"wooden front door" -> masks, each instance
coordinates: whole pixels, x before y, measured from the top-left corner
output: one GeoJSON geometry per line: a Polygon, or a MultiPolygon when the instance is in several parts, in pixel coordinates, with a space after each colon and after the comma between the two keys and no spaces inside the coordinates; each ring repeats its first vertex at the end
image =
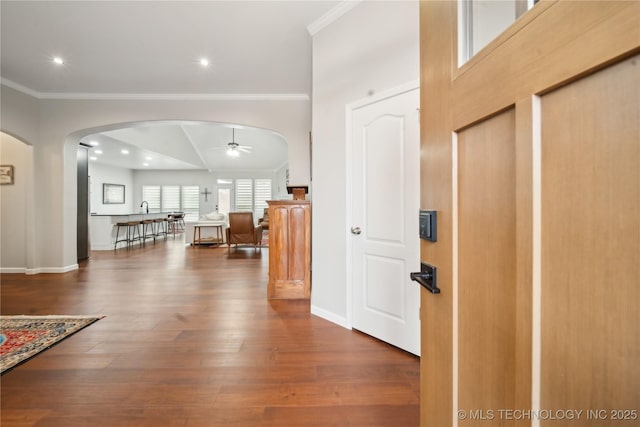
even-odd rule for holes
{"type": "Polygon", "coordinates": [[[421,207],[438,210],[438,242],[422,242],[421,260],[438,266],[440,295],[422,294],[421,425],[426,426],[569,426],[636,425],[640,417],[640,316],[636,306],[640,300],[640,72],[640,2],[584,2],[542,1],[462,67],[457,67],[456,2],[423,2],[421,6],[421,92],[426,95],[421,101],[421,207]]]}

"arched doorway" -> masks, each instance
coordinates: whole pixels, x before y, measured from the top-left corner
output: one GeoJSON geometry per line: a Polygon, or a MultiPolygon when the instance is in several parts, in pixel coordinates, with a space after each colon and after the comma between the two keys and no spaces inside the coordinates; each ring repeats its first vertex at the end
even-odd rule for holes
{"type": "MultiPolygon", "coordinates": [[[[288,143],[282,135],[274,131],[238,124],[201,121],[163,120],[108,125],[76,132],[71,135],[87,154],[88,166],[85,178],[78,174],[78,207],[84,206],[87,199],[90,207],[86,215],[78,211],[78,240],[89,241],[90,233],[83,225],[84,219],[93,214],[117,214],[138,212],[142,200],[142,188],[151,184],[168,184],[170,179],[174,179],[173,184],[197,186],[200,192],[199,213],[204,214],[219,209],[219,196],[229,190],[228,182],[241,177],[252,179],[267,177],[272,184],[273,198],[286,193],[286,179],[288,168],[288,143]],[[116,181],[126,187],[124,204],[104,206],[101,196],[101,184],[116,181]],[[236,156],[229,156],[229,150],[239,148],[236,156]],[[87,189],[81,188],[84,182],[89,182],[87,189]]],[[[108,245],[103,242],[99,245],[91,244],[93,250],[107,249],[108,245]]],[[[232,184],[231,190],[232,204],[235,188],[232,184]]],[[[78,245],[78,257],[80,261],[81,251],[78,245]]]]}

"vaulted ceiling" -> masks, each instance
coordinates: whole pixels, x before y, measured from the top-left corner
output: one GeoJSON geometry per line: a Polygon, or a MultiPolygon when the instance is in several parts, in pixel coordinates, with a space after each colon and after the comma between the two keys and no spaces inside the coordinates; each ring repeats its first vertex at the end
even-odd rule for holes
{"type": "MultiPolygon", "coordinates": [[[[85,1],[4,1],[0,2],[1,36],[1,69],[2,83],[40,98],[77,98],[168,95],[178,97],[216,96],[229,97],[308,97],[311,89],[311,37],[307,28],[328,14],[342,2],[335,1],[85,1]],[[53,63],[57,56],[65,63],[53,63]],[[207,66],[200,65],[203,58],[209,62],[207,66]]],[[[101,161],[112,162],[104,147],[121,144],[130,146],[129,161],[156,157],[158,164],[148,168],[198,169],[243,168],[273,169],[286,160],[286,142],[277,133],[239,126],[236,136],[241,144],[253,146],[252,154],[229,159],[222,148],[231,140],[231,124],[182,122],[167,122],[100,134],[90,138],[103,140],[101,161]]]]}
{"type": "Polygon", "coordinates": [[[132,127],[103,132],[85,137],[82,142],[90,147],[90,160],[111,166],[137,170],[155,170],[159,169],[224,171],[235,170],[277,170],[287,163],[287,144],[283,137],[275,132],[244,126],[215,123],[184,121],[143,122],[132,127]],[[242,147],[251,147],[240,152],[237,157],[228,156],[229,142],[236,142],[242,147]]]}

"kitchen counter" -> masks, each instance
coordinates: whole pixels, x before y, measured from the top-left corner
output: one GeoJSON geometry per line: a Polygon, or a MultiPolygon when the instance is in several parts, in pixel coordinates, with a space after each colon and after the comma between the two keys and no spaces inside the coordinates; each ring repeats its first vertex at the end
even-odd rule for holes
{"type": "Polygon", "coordinates": [[[176,212],[168,211],[166,212],[148,212],[150,213],[142,212],[129,213],[115,214],[109,214],[91,213],[91,217],[97,216],[95,217],[106,216],[114,217],[133,216],[140,216],[152,218],[165,217],[176,212]]]}
{"type": "Polygon", "coordinates": [[[153,212],[149,213],[141,212],[134,212],[136,213],[110,214],[91,213],[89,221],[90,246],[92,250],[113,250],[116,234],[117,227],[115,227],[115,223],[148,219],[165,218],[174,212],[153,212]]]}

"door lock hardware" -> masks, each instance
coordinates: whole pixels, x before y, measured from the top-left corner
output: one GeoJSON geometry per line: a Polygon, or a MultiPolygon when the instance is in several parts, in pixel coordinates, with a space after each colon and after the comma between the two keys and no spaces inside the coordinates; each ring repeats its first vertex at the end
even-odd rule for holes
{"type": "Polygon", "coordinates": [[[437,286],[437,271],[436,267],[425,263],[421,263],[421,272],[411,272],[410,275],[411,280],[418,282],[422,286],[430,292],[434,294],[440,293],[440,290],[437,286]]]}

